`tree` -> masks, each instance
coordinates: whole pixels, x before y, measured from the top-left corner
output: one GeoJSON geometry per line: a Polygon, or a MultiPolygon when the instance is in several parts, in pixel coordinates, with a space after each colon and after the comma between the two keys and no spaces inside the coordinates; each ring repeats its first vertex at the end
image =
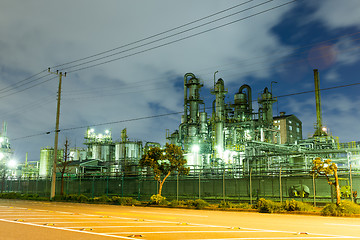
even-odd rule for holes
{"type": "Polygon", "coordinates": [[[337,167],[335,163],[332,163],[330,159],[329,159],[322,161],[320,157],[313,159],[313,167],[311,173],[316,175],[314,176],[317,177],[318,175],[322,175],[326,177],[328,184],[335,187],[336,193],[336,205],[338,206],[340,205],[341,197],[339,182],[337,171],[337,167]],[[330,175],[334,175],[334,180],[330,179],[329,177],[330,175]]]}
{"type": "Polygon", "coordinates": [[[163,185],[165,181],[172,173],[176,171],[180,174],[188,175],[190,168],[184,166],[187,162],[183,155],[183,151],[182,151],[181,147],[177,146],[173,144],[169,144],[167,143],[164,149],[158,147],[154,147],[148,150],[142,157],[139,163],[141,167],[150,167],[153,169],[154,177],[159,183],[159,187],[158,194],[161,195],[163,185]]]}
{"type": "Polygon", "coordinates": [[[57,166],[61,174],[61,186],[60,195],[63,195],[64,193],[64,175],[69,172],[68,166],[74,161],[70,160],[70,154],[68,153],[69,145],[68,139],[66,139],[65,143],[64,147],[65,146],[62,160],[60,160],[57,166]]]}

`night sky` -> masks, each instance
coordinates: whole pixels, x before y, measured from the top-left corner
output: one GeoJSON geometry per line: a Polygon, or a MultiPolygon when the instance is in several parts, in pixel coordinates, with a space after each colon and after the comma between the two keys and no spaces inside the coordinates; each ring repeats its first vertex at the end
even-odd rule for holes
{"type": "MultiPolygon", "coordinates": [[[[122,129],[126,127],[130,140],[155,141],[164,144],[166,129],[172,132],[179,127],[181,114],[169,114],[183,111],[183,77],[185,73],[192,72],[203,81],[202,96],[209,114],[214,96],[210,94],[214,79],[214,72],[218,71],[215,78],[222,78],[228,91],[226,100],[229,104],[241,85],[250,84],[254,101],[265,87],[272,87],[274,96],[278,96],[278,102],[274,104],[274,116],[282,111],[296,115],[303,123],[303,137],[313,134],[316,117],[314,92],[290,95],[314,90],[313,68],[319,69],[320,81],[321,93],[323,121],[333,135],[339,137],[341,142],[358,141],[360,129],[360,83],[359,75],[360,63],[360,0],[302,0],[294,1],[280,0],[226,1],[222,0],[144,1],[41,0],[25,1],[2,0],[0,6],[0,121],[8,122],[8,136],[19,162],[25,161],[25,153],[29,152],[29,160],[39,160],[40,148],[54,145],[54,136],[58,80],[55,75],[48,75],[47,68],[68,73],[63,80],[60,123],[59,146],[63,145],[67,136],[72,147],[82,147],[83,139],[87,126],[94,126],[95,132],[102,133],[107,129],[112,130],[113,140],[118,140],[122,129]]],[[[253,103],[254,111],[258,110],[257,104],[253,103]]]]}

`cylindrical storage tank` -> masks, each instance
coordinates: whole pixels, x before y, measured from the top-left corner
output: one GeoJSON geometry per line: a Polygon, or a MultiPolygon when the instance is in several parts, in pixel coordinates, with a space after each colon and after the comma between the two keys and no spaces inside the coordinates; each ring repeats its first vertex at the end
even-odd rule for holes
{"type": "Polygon", "coordinates": [[[118,160],[138,161],[142,156],[142,146],[141,142],[132,142],[128,141],[130,142],[120,142],[115,144],[115,160],[120,161],[118,160]]]}
{"type": "MultiPolygon", "coordinates": [[[[249,108],[249,106],[247,102],[247,99],[246,94],[242,93],[238,93],[234,95],[234,113],[235,117],[240,118],[241,118],[246,115],[245,114],[249,108]]],[[[243,120],[242,118],[241,120],[243,120]]]]}
{"type": "Polygon", "coordinates": [[[46,177],[50,176],[50,172],[52,168],[53,158],[54,149],[45,148],[40,150],[40,157],[39,176],[42,177],[46,177]]]}
{"type": "Polygon", "coordinates": [[[102,146],[101,147],[101,160],[108,161],[110,161],[110,146],[108,145],[104,145],[102,146]]]}
{"type": "Polygon", "coordinates": [[[97,160],[101,159],[101,145],[94,145],[96,144],[92,145],[92,159],[97,159],[97,160]]]}

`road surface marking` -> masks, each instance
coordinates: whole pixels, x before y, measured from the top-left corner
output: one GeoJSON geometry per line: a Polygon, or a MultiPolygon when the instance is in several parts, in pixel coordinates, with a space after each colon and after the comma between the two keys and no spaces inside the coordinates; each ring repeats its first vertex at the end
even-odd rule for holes
{"type": "MultiPolygon", "coordinates": [[[[141,212],[132,213],[128,212],[113,213],[105,212],[95,212],[98,213],[107,214],[111,214],[112,216],[113,217],[117,215],[120,215],[131,216],[144,218],[148,217],[155,217],[159,218],[173,220],[171,219],[175,219],[178,217],[170,216],[158,216],[157,214],[151,215],[145,215],[141,212]]],[[[172,215],[176,215],[174,214],[169,214],[172,215]]]]}
{"type": "Polygon", "coordinates": [[[131,211],[129,212],[141,213],[145,213],[154,214],[159,215],[157,214],[170,215],[177,215],[181,216],[196,217],[201,217],[206,218],[209,216],[203,215],[195,215],[183,214],[169,213],[165,213],[149,212],[135,211],[131,211]]]}
{"type": "MultiPolygon", "coordinates": [[[[199,226],[188,226],[190,225],[184,226],[151,226],[133,226],[129,225],[117,226],[103,226],[99,225],[101,226],[86,226],[86,228],[119,228],[180,228],[178,227],[185,228],[189,228],[193,227],[194,228],[199,226]]],[[[84,228],[84,226],[78,226],[76,227],[63,227],[66,228],[84,228]]]]}
{"type": "Polygon", "coordinates": [[[197,233],[246,233],[254,233],[254,231],[201,231],[195,230],[197,231],[170,231],[148,232],[111,232],[111,234],[131,234],[129,233],[138,234],[160,234],[165,233],[163,234],[174,233],[190,233],[188,234],[197,233]]]}
{"type": "Polygon", "coordinates": [[[43,225],[39,225],[31,223],[21,222],[17,222],[1,219],[0,220],[0,221],[12,223],[22,224],[27,225],[39,227],[55,229],[67,231],[82,233],[97,235],[102,236],[117,238],[124,239],[134,240],[136,238],[128,237],[119,236],[108,234],[100,233],[85,231],[64,228],[51,226],[43,225]]]}
{"type": "MultiPolygon", "coordinates": [[[[120,223],[125,224],[154,224],[151,222],[138,222],[134,221],[130,222],[118,221],[86,221],[86,223],[112,223],[116,224],[120,223]]],[[[79,222],[69,221],[63,222],[65,221],[50,221],[53,223],[64,223],[62,224],[71,223],[75,223],[75,224],[79,223],[84,224],[85,222],[83,221],[79,222]]],[[[32,221],[32,223],[45,223],[49,221],[47,221],[32,221]]]]}
{"type": "MultiPolygon", "coordinates": [[[[358,240],[358,237],[352,237],[348,236],[340,237],[325,237],[327,236],[321,237],[317,237],[308,236],[304,237],[254,237],[236,238],[219,238],[203,239],[200,240],[248,240],[253,239],[253,240],[272,239],[302,239],[300,240],[307,239],[328,239],[335,238],[333,239],[340,238],[357,238],[358,240]]],[[[191,240],[198,240],[200,239],[188,239],[191,240]]]]}
{"type": "Polygon", "coordinates": [[[360,227],[360,225],[352,224],[344,224],[330,223],[325,223],[323,224],[330,225],[334,225],[345,226],[356,227],[360,227]]]}

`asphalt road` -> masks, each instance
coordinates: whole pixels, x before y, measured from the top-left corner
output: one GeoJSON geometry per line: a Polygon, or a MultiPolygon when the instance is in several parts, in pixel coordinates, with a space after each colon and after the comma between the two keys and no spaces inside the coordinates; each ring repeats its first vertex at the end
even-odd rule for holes
{"type": "Polygon", "coordinates": [[[0,199],[0,240],[7,240],[51,240],[70,240],[141,239],[155,240],[186,239],[230,240],[241,239],[360,239],[360,218],[341,218],[280,214],[266,214],[242,212],[233,212],[198,210],[143,207],[131,207],[107,205],[24,201],[18,200],[4,200],[0,199]]]}

